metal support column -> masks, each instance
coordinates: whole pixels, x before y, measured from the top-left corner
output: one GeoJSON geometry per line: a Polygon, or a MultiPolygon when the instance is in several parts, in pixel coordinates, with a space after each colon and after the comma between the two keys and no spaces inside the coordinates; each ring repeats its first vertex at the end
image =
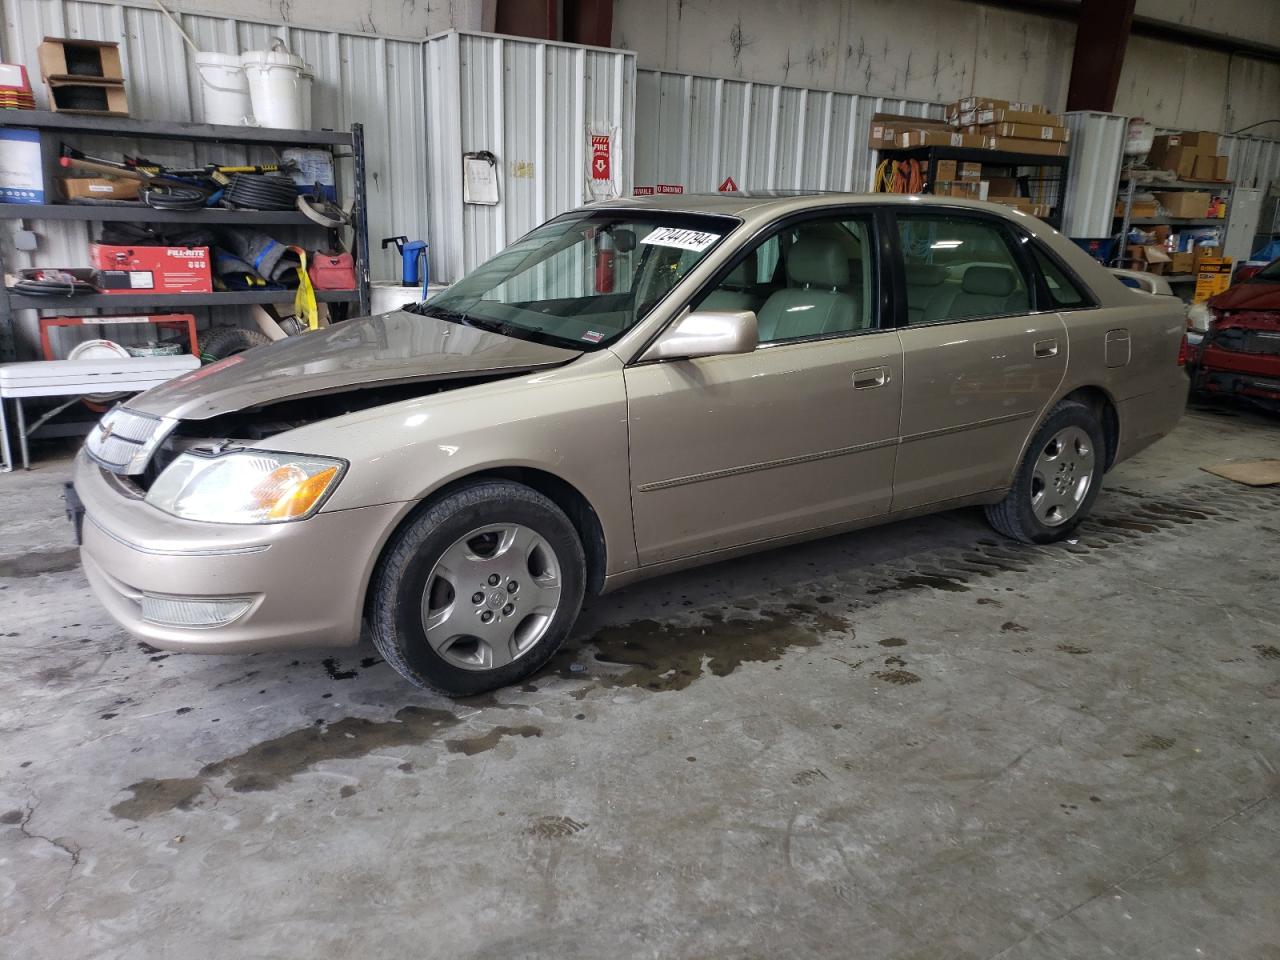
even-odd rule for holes
{"type": "Polygon", "coordinates": [[[1124,60],[1125,50],[1132,26],[1136,0],[1081,0],[1075,45],[1066,106],[1067,111],[1090,111],[1109,112],[1113,110],[1124,60]]]}

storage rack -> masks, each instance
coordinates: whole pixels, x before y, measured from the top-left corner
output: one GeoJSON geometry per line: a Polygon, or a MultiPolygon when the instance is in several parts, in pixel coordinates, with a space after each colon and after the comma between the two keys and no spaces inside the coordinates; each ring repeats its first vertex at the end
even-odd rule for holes
{"type": "MultiPolygon", "coordinates": [[[[1032,183],[1039,184],[1038,195],[1048,198],[1052,212],[1045,220],[1056,229],[1062,229],[1062,204],[1066,186],[1069,157],[1019,153],[978,148],[935,146],[910,148],[884,149],[879,151],[880,159],[906,160],[915,159],[925,166],[926,193],[931,193],[936,179],[936,163],[941,160],[979,163],[984,167],[999,168],[1007,172],[993,175],[1010,177],[1019,181],[1021,188],[1030,195],[1032,183]],[[1043,168],[1052,173],[1048,176],[1019,176],[1017,170],[1029,167],[1043,168]]],[[[1028,194],[1027,199],[1036,199],[1028,194]]]]}
{"type": "MultiPolygon", "coordinates": [[[[65,172],[58,164],[60,141],[65,137],[78,136],[268,147],[325,147],[337,157],[351,156],[354,166],[351,190],[353,195],[352,220],[356,288],[342,291],[316,291],[317,301],[356,303],[360,316],[370,312],[370,292],[363,124],[353,123],[349,132],[276,129],[74,115],[44,111],[0,110],[0,126],[38,129],[47,199],[51,196],[56,176],[65,172]],[[350,154],[339,154],[340,148],[349,148],[350,154]]],[[[66,311],[114,309],[137,312],[156,307],[232,306],[279,303],[292,299],[293,291],[271,290],[217,291],[206,293],[79,294],[66,297],[45,297],[14,294],[0,284],[0,361],[15,359],[13,312],[25,309],[66,311]]],[[[285,225],[323,230],[299,211],[263,211],[210,208],[188,211],[154,210],[140,203],[135,206],[61,203],[29,204],[0,203],[0,219],[108,222],[175,223],[194,225],[285,225]]],[[[337,239],[331,230],[330,245],[337,239]]],[[[0,255],[0,273],[5,269],[0,255]]]]}
{"type": "MultiPolygon", "coordinates": [[[[1124,205],[1122,214],[1113,217],[1113,223],[1120,222],[1119,243],[1110,260],[1113,265],[1122,263],[1127,247],[1127,237],[1131,226],[1222,227],[1225,234],[1231,199],[1232,182],[1226,181],[1211,181],[1181,180],[1165,181],[1141,178],[1149,171],[1126,170],[1121,172],[1120,181],[1123,188],[1124,205]],[[1139,188],[1162,191],[1207,191],[1226,198],[1226,208],[1222,218],[1184,218],[1170,217],[1136,218],[1131,215],[1135,194],[1139,188]]],[[[1196,276],[1195,272],[1184,274],[1158,274],[1171,285],[1195,283],[1196,276]]]]}

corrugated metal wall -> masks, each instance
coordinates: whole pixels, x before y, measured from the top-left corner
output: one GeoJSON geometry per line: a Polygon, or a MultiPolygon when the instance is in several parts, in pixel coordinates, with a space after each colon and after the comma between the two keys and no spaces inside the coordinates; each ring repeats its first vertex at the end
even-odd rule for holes
{"type": "Polygon", "coordinates": [[[1246,136],[1225,136],[1220,139],[1220,152],[1230,157],[1229,176],[1240,187],[1254,187],[1266,190],[1271,182],[1280,179],[1280,141],[1246,136]]]}
{"type": "Polygon", "coordinates": [[[1081,238],[1103,238],[1111,235],[1113,214],[1129,118],[1118,114],[1082,111],[1066,113],[1064,119],[1071,136],[1071,150],[1067,184],[1064,196],[1063,231],[1067,236],[1081,238]]]}
{"type": "Polygon", "coordinates": [[[586,201],[587,128],[591,123],[617,128],[620,139],[613,158],[619,166],[621,195],[630,194],[635,122],[635,58],[632,52],[454,31],[429,38],[425,45],[428,122],[433,123],[426,166],[431,223],[437,227],[430,251],[432,278],[450,283],[541,222],[586,201]],[[463,203],[462,153],[488,151],[496,156],[499,204],[491,206],[463,203]],[[434,123],[435,117],[461,117],[461,123],[434,123]]]}
{"type": "Polygon", "coordinates": [[[741,190],[791,190],[806,189],[864,191],[870,188],[873,171],[868,141],[870,121],[875,112],[942,119],[945,105],[937,102],[867,96],[781,85],[641,69],[637,77],[635,182],[640,185],[673,184],[695,193],[715,192],[727,177],[741,190]]]}

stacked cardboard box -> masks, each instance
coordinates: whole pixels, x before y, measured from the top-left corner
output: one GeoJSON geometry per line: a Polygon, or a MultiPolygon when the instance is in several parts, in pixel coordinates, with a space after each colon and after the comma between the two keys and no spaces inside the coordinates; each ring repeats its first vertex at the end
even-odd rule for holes
{"type": "Polygon", "coordinates": [[[951,127],[948,123],[909,116],[884,113],[878,113],[873,116],[870,127],[870,148],[876,150],[899,148],[899,137],[908,131],[923,130],[951,133],[951,127]]]}
{"type": "Polygon", "coordinates": [[[1156,136],[1147,160],[1150,167],[1171,170],[1181,179],[1216,181],[1227,181],[1229,157],[1218,154],[1218,133],[1198,131],[1156,136]]]}
{"type": "Polygon", "coordinates": [[[1052,113],[1047,107],[1034,103],[1003,100],[985,97],[970,97],[952,103],[946,109],[946,114],[953,126],[967,136],[981,136],[984,148],[1001,151],[1056,156],[1067,155],[1069,135],[1060,116],[1052,113]]]}
{"type": "Polygon", "coordinates": [[[123,117],[129,114],[118,44],[114,41],[97,41],[81,39],[45,37],[37,50],[41,74],[48,88],[50,109],[57,112],[123,117]]]}

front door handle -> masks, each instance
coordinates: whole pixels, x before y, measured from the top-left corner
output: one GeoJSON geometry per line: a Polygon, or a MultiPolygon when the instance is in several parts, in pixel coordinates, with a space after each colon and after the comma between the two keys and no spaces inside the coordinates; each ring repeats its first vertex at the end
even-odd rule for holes
{"type": "Polygon", "coordinates": [[[854,389],[869,389],[882,386],[889,382],[890,376],[888,368],[883,366],[855,371],[852,376],[854,389]]]}
{"type": "Polygon", "coordinates": [[[1046,339],[1035,342],[1033,349],[1036,358],[1050,358],[1057,355],[1059,348],[1057,339],[1046,339]]]}

